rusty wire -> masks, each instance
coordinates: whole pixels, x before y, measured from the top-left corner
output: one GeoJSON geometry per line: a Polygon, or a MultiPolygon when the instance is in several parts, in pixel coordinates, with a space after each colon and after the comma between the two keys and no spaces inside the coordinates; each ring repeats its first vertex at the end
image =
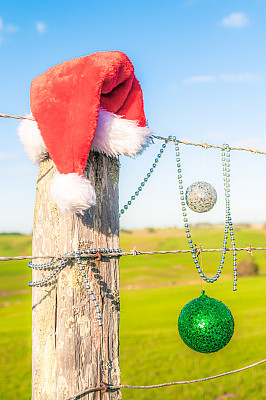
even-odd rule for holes
{"type": "MultiPolygon", "coordinates": [[[[74,400],[86,394],[98,391],[105,392],[109,390],[116,390],[124,388],[135,389],[152,389],[162,387],[196,383],[210,380],[236,373],[249,369],[266,362],[266,359],[260,361],[242,368],[212,376],[198,379],[182,381],[163,383],[155,385],[138,386],[130,385],[110,385],[102,382],[96,387],[87,388],[71,397],[65,400],[74,400]]],[[[101,253],[81,255],[80,258],[93,258],[97,260],[103,256],[108,258],[126,256],[130,255],[134,256],[141,255],[170,254],[187,253],[191,253],[191,250],[154,251],[142,252],[135,248],[129,252],[109,253],[99,254],[101,253]]],[[[48,256],[18,256],[14,257],[0,257],[0,261],[21,260],[29,259],[30,260],[37,259],[60,258],[62,257],[48,256]]],[[[224,146],[220,146],[204,142],[198,143],[179,140],[177,142],[187,145],[204,147],[204,149],[213,148],[224,149],[224,146]]],[[[265,151],[255,149],[239,147],[230,147],[231,150],[235,150],[252,152],[254,154],[261,154],[266,155],[265,151]]],[[[0,113],[0,117],[35,121],[33,117],[27,116],[11,115],[0,113]]],[[[236,248],[237,251],[248,251],[251,255],[253,250],[266,250],[266,247],[253,247],[249,245],[246,247],[236,248]]],[[[153,139],[163,140],[168,142],[175,139],[167,138],[162,136],[152,135],[153,139]]],[[[223,249],[205,249],[201,248],[199,252],[219,252],[223,249]]],[[[233,251],[232,247],[225,250],[228,251],[233,251]]],[[[68,256],[71,260],[75,256],[68,256]]]]}
{"type": "MultiPolygon", "coordinates": [[[[205,148],[204,149],[212,148],[223,149],[226,147],[203,142],[197,143],[179,140],[177,141],[185,145],[198,146],[205,148]]],[[[238,147],[231,147],[230,145],[230,149],[233,150],[246,151],[250,152],[254,154],[261,154],[266,155],[266,151],[261,150],[257,149],[238,147]]],[[[36,120],[32,117],[28,116],[10,115],[2,113],[0,113],[0,117],[6,118],[10,118],[24,120],[29,120],[34,121],[36,120]]],[[[173,140],[173,139],[157,135],[152,135],[152,138],[160,140],[167,141],[167,142],[173,140]]]]}
{"type": "MultiPolygon", "coordinates": [[[[135,248],[129,252],[114,252],[110,253],[106,252],[101,253],[101,258],[104,257],[111,258],[115,258],[123,256],[128,256],[151,255],[157,255],[174,254],[187,253],[191,253],[192,251],[188,249],[169,250],[159,251],[139,251],[135,248]]],[[[45,256],[26,256],[4,257],[0,257],[0,261],[11,261],[24,260],[47,259],[62,259],[60,258],[76,259],[76,256],[72,255],[65,256],[55,256],[47,255],[45,256]]],[[[237,251],[247,251],[249,254],[253,251],[265,251],[266,247],[254,247],[250,245],[246,247],[241,247],[234,249],[237,251]]],[[[95,254],[81,254],[79,258],[91,258],[99,260],[99,251],[95,254]]],[[[224,250],[221,248],[217,248],[211,249],[205,248],[207,249],[201,247],[200,252],[221,252],[224,250]]],[[[229,252],[233,251],[233,248],[227,248],[226,251],[229,252]]]]}
{"type": "Polygon", "coordinates": [[[105,391],[107,386],[107,390],[129,389],[153,389],[157,388],[164,387],[179,385],[189,384],[202,382],[219,378],[225,376],[237,373],[254,367],[266,362],[266,358],[262,360],[252,364],[245,367],[208,377],[191,380],[180,381],[163,383],[155,385],[144,385],[140,386],[132,385],[110,385],[102,382],[99,386],[95,387],[88,388],[78,393],[71,397],[65,400],[74,400],[88,393],[99,391],[105,391]]]}

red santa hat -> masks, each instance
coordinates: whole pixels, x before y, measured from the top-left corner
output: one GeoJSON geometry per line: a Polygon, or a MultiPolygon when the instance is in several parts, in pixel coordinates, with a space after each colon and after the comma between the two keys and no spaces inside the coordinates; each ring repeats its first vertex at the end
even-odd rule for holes
{"type": "Polygon", "coordinates": [[[72,213],[83,213],[86,209],[94,205],[96,201],[95,191],[90,182],[83,175],[90,150],[101,152],[111,156],[125,155],[133,157],[143,150],[150,142],[151,132],[147,126],[144,112],[142,91],[139,83],[134,74],[134,67],[126,55],[119,51],[93,53],[95,54],[70,60],[55,66],[33,80],[30,95],[31,110],[35,121],[25,120],[21,123],[18,132],[27,154],[33,162],[38,163],[49,155],[54,162],[58,171],[54,176],[51,183],[51,194],[61,211],[72,213]]]}

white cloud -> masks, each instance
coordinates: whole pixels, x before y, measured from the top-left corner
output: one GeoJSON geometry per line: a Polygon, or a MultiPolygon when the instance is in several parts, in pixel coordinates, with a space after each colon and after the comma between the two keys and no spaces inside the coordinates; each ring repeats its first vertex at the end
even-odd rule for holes
{"type": "Polygon", "coordinates": [[[7,158],[7,154],[2,152],[1,154],[0,152],[0,161],[1,161],[7,158]]]}
{"type": "Polygon", "coordinates": [[[199,76],[194,76],[186,78],[182,81],[186,84],[195,83],[208,83],[213,82],[217,79],[214,76],[210,75],[197,75],[199,76]]]}
{"type": "MultiPolygon", "coordinates": [[[[217,77],[213,75],[198,75],[189,77],[184,79],[183,82],[184,84],[211,83],[217,81],[232,82],[247,82],[254,83],[260,80],[261,76],[255,74],[249,73],[244,73],[240,74],[223,74],[219,77],[220,76],[217,77]]],[[[172,86],[174,87],[170,87],[171,90],[175,90],[177,86],[172,86]]]]}
{"type": "Polygon", "coordinates": [[[39,34],[45,34],[47,27],[48,26],[44,23],[40,21],[35,24],[37,25],[35,25],[37,30],[39,34]]]}
{"type": "Polygon", "coordinates": [[[0,16],[0,32],[4,33],[0,35],[0,44],[3,43],[4,39],[4,38],[3,34],[8,33],[6,34],[15,33],[18,29],[18,27],[12,24],[7,24],[6,26],[3,22],[3,20],[0,16]]]}
{"type": "Polygon", "coordinates": [[[10,33],[16,33],[14,32],[18,31],[18,27],[12,24],[8,24],[5,28],[5,32],[10,33]]]}
{"type": "Polygon", "coordinates": [[[266,151],[266,139],[265,135],[261,135],[263,136],[257,136],[247,137],[243,139],[231,143],[229,144],[233,147],[237,147],[250,148],[254,150],[259,150],[266,151]]]}
{"type": "Polygon", "coordinates": [[[222,80],[228,82],[256,82],[261,79],[261,77],[257,75],[249,73],[245,73],[241,74],[223,74],[221,77],[222,80]]]}
{"type": "Polygon", "coordinates": [[[13,153],[0,152],[0,161],[6,160],[8,159],[12,159],[16,158],[15,154],[13,153]]]}
{"type": "Polygon", "coordinates": [[[226,27],[232,27],[239,28],[244,27],[248,25],[248,19],[245,14],[240,12],[235,12],[237,13],[233,13],[226,17],[221,21],[222,25],[226,27]]]}

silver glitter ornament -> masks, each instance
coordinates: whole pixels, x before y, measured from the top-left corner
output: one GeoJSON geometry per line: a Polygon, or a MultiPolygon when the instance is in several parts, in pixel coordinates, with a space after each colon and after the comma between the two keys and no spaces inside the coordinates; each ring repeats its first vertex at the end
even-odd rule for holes
{"type": "Polygon", "coordinates": [[[213,208],[216,203],[217,199],[217,193],[214,187],[210,184],[206,182],[202,181],[198,181],[193,183],[187,188],[185,197],[187,206],[192,210],[199,213],[203,213],[209,211],[213,208]]]}

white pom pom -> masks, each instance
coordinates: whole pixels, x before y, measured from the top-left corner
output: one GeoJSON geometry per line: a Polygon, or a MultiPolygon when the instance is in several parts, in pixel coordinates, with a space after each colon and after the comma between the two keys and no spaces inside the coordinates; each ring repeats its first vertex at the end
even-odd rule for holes
{"type": "Polygon", "coordinates": [[[126,155],[131,157],[135,156],[146,148],[150,144],[152,133],[148,127],[139,127],[135,121],[121,118],[122,117],[100,108],[97,127],[91,149],[95,151],[102,152],[110,156],[126,155]]]}
{"type": "MultiPolygon", "coordinates": [[[[38,164],[48,156],[48,153],[44,142],[41,135],[36,121],[29,120],[25,119],[20,124],[18,128],[18,133],[20,140],[24,147],[26,153],[30,160],[34,163],[38,164]]],[[[32,117],[32,115],[28,115],[28,117],[32,117]]]]}
{"type": "Polygon", "coordinates": [[[53,177],[51,183],[51,193],[53,200],[57,203],[58,207],[62,212],[66,212],[70,214],[78,213],[83,214],[85,210],[96,204],[96,198],[95,191],[91,184],[91,182],[84,177],[77,174],[78,173],[62,174],[56,173],[53,177]]]}

